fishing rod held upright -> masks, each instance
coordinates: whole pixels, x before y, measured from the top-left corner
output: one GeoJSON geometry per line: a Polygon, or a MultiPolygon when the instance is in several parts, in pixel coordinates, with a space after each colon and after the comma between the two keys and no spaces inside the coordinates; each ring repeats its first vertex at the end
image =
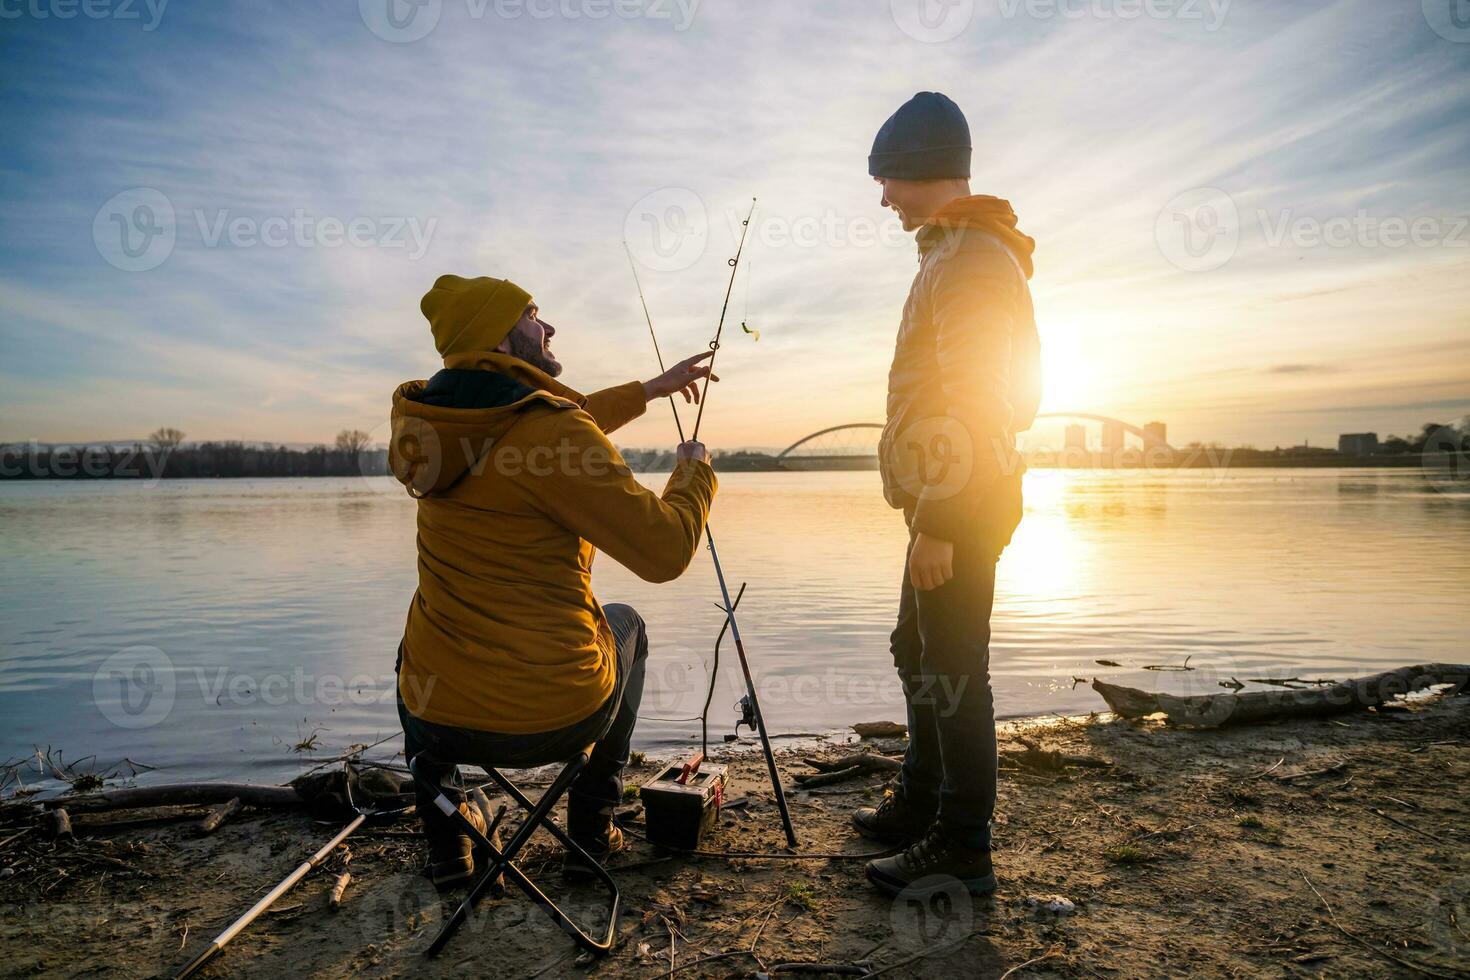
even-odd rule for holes
{"type": "MultiPolygon", "coordinates": [[[[705,536],[721,592],[726,618],[741,667],[751,713],[762,747],[775,800],[777,804],[788,846],[794,849],[799,846],[767,731],[738,625],[736,615],[710,525],[706,521],[705,536]]],[[[660,370],[666,370],[631,251],[624,242],[660,370]]],[[[740,254],[755,205],[753,200],[750,214],[746,218],[737,257],[731,260],[732,272],[725,303],[727,309],[740,254]]],[[[676,404],[670,394],[668,401],[681,441],[686,439],[676,404]]],[[[711,348],[717,352],[724,316],[724,311],[711,348]]],[[[700,399],[701,415],[709,383],[707,377],[704,393],[700,399]]],[[[696,440],[699,421],[697,417],[695,431],[696,440]]],[[[713,357],[709,367],[713,369],[713,357]]]]}
{"type": "MultiPolygon", "coordinates": [[[[732,269],[715,335],[709,346],[712,352],[709,367],[712,374],[719,347],[734,283],[746,238],[756,205],[756,199],[753,197],[750,209],[742,225],[742,230],[735,257],[727,261],[732,269]]],[[[698,441],[699,431],[708,394],[710,380],[708,375],[699,401],[692,439],[698,441]]]]}

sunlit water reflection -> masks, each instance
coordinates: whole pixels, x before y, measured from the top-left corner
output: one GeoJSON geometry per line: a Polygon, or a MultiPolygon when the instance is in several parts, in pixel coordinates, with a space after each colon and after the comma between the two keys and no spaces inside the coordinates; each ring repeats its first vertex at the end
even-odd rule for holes
{"type": "MultiPolygon", "coordinates": [[[[323,751],[394,733],[392,658],[414,582],[414,504],[390,480],[169,481],[155,487],[119,482],[0,485],[0,533],[7,559],[0,568],[0,714],[5,720],[1,753],[14,759],[46,745],[111,761],[125,756],[161,768],[163,777],[276,779],[303,768],[292,745],[316,730],[323,751]],[[119,650],[156,647],[130,656],[159,664],[154,702],[124,702],[120,681],[98,669],[119,650]]],[[[1164,473],[1037,471],[1027,475],[1027,517],[1000,566],[992,662],[998,712],[1005,716],[1099,709],[1100,699],[1075,676],[1195,693],[1214,690],[1222,677],[1345,676],[1385,666],[1466,658],[1464,613],[1470,586],[1470,500],[1430,483],[1416,471],[1238,470],[1164,473]],[[1188,657],[1194,672],[1151,672],[1145,665],[1182,665],[1188,657]]],[[[712,523],[732,589],[749,582],[739,618],[773,732],[823,732],[861,720],[900,719],[902,707],[887,650],[905,538],[900,516],[885,508],[874,473],[724,474],[712,523]]],[[[714,639],[722,620],[712,567],[703,550],[688,573],[672,585],[648,586],[603,556],[594,577],[601,600],[630,602],[646,616],[653,645],[640,745],[665,750],[695,739],[714,639]]],[[[715,742],[730,730],[742,686],[728,637],[710,722],[715,742]]]]}

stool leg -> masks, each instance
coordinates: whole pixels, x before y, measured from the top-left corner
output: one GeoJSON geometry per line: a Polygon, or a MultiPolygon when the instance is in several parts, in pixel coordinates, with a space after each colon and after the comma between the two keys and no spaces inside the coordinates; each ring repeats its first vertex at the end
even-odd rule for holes
{"type": "MultiPolygon", "coordinates": [[[[496,769],[487,769],[488,775],[529,814],[502,850],[467,819],[440,789],[433,803],[447,816],[458,819],[491,857],[490,865],[475,880],[469,893],[424,952],[427,957],[435,957],[470,916],[485,891],[501,876],[508,877],[564,931],[583,948],[598,954],[610,951],[616,938],[621,894],[610,874],[548,818],[551,812],[587,762],[587,753],[582,753],[560,773],[535,804],[496,769]],[[610,893],[607,928],[600,939],[588,935],[514,863],[514,859],[538,828],[544,829],[591,867],[610,893]]],[[[418,775],[411,760],[409,769],[417,781],[418,775]]]]}

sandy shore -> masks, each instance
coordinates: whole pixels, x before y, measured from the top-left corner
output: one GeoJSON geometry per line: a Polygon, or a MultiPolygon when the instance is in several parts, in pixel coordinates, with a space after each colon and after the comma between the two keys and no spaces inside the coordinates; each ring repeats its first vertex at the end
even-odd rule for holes
{"type": "MultiPolygon", "coordinates": [[[[1002,888],[993,898],[922,904],[889,901],[867,885],[861,858],[779,859],[666,856],[639,841],[613,865],[625,898],[621,948],[605,960],[589,961],[516,891],[487,904],[435,962],[418,955],[450,907],[418,874],[421,844],[408,823],[364,830],[351,840],[353,881],[341,910],[326,909],[332,874],[317,871],[229,947],[207,976],[594,976],[751,976],[790,963],[843,964],[851,975],[975,976],[1010,977],[1315,976],[1345,977],[1470,976],[1470,696],[1394,710],[1206,733],[1104,719],[1007,727],[1008,749],[1021,737],[1109,767],[1015,768],[1002,774],[995,857],[1002,888]],[[1054,896],[1072,904],[1070,913],[1046,910],[1054,896]]],[[[150,976],[170,973],[337,830],[298,813],[247,810],[212,836],[199,836],[191,824],[168,824],[54,842],[20,824],[0,829],[0,860],[8,868],[0,911],[4,975],[150,976]]],[[[860,855],[876,848],[848,831],[849,810],[879,798],[885,773],[789,795],[803,851],[860,855]]],[[[724,851],[779,852],[783,839],[758,756],[734,755],[732,796],[750,796],[748,806],[727,812],[706,847],[724,851]]],[[[560,884],[558,851],[550,840],[533,843],[526,869],[577,907],[591,908],[595,894],[560,884]]],[[[849,754],[852,745],[782,755],[788,786],[807,756],[849,754]]],[[[866,742],[867,748],[897,755],[901,741],[866,742]]],[[[646,762],[631,781],[652,773],[646,762]]]]}

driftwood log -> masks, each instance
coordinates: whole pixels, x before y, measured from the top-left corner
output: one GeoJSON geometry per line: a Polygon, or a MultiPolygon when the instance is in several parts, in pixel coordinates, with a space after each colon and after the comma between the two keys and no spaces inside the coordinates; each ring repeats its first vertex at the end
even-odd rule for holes
{"type": "Polygon", "coordinates": [[[211,834],[242,809],[240,797],[236,796],[231,798],[226,802],[214,808],[199,822],[199,832],[203,835],[211,834]]]}
{"type": "Polygon", "coordinates": [[[75,836],[70,817],[66,809],[58,807],[48,812],[46,821],[47,829],[51,837],[61,840],[66,839],[73,839],[75,836]]]}
{"type": "Polygon", "coordinates": [[[796,774],[795,780],[805,788],[813,788],[837,783],[873,772],[895,772],[902,768],[902,761],[871,753],[862,753],[831,760],[808,758],[803,761],[820,772],[796,774]]]}
{"type": "MultiPolygon", "coordinates": [[[[207,812],[206,807],[190,806],[147,807],[105,811],[78,812],[70,818],[73,826],[78,832],[89,832],[110,830],[199,818],[207,812]]],[[[60,811],[51,809],[52,814],[60,811]]]]}
{"type": "Polygon", "coordinates": [[[305,805],[308,801],[293,786],[277,786],[223,783],[188,783],[179,784],[124,788],[95,793],[65,796],[39,801],[40,805],[48,809],[64,807],[73,812],[81,812],[144,807],[224,804],[237,797],[243,805],[262,807],[295,807],[305,805]]]}
{"type": "Polygon", "coordinates": [[[1438,685],[1452,685],[1454,694],[1465,692],[1470,681],[1470,664],[1420,664],[1338,682],[1326,687],[1183,696],[1151,692],[1110,684],[1094,679],[1091,686],[1103,697],[1112,711],[1124,718],[1138,718],[1163,712],[1171,723],[1198,728],[1213,728],[1283,719],[1327,716],[1380,706],[1398,696],[1438,685]]]}
{"type": "Polygon", "coordinates": [[[864,722],[853,724],[851,729],[861,738],[871,738],[902,737],[907,735],[908,728],[906,724],[889,721],[879,721],[877,722],[864,722]]]}

